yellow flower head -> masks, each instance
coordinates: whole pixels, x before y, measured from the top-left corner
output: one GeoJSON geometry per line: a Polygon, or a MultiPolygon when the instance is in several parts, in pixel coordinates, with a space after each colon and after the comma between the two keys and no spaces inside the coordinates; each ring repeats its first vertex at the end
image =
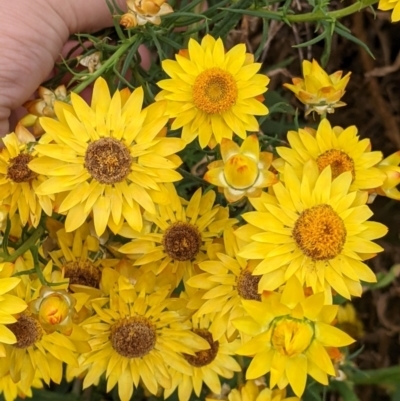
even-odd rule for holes
{"type": "Polygon", "coordinates": [[[162,272],[170,265],[173,269],[168,271],[174,275],[176,287],[183,277],[188,278],[193,274],[194,265],[207,258],[206,254],[208,246],[213,240],[221,235],[224,228],[235,223],[236,219],[229,219],[229,209],[214,204],[216,196],[215,191],[210,191],[203,195],[201,187],[194,193],[189,202],[179,197],[172,186],[170,186],[170,206],[160,206],[156,215],[145,214],[146,223],[142,232],[135,232],[126,227],[121,230],[121,235],[134,239],[120,248],[119,252],[137,257],[133,265],[143,267],[158,274],[162,272]]]}
{"type": "MultiPolygon", "coordinates": [[[[196,315],[200,316],[215,312],[215,316],[211,324],[209,329],[212,334],[214,339],[218,339],[224,335],[230,340],[238,335],[236,328],[232,324],[232,320],[246,314],[242,306],[242,300],[246,299],[261,300],[261,296],[258,292],[258,286],[261,276],[251,274],[259,261],[249,261],[238,256],[239,250],[239,239],[235,236],[232,228],[228,227],[224,231],[223,237],[225,246],[223,252],[217,252],[214,259],[201,262],[198,265],[200,272],[192,277],[187,282],[188,286],[200,290],[204,290],[201,297],[203,301],[200,306],[196,305],[196,315]]],[[[189,297],[188,308],[193,304],[193,297],[189,297]]]]}
{"type": "Polygon", "coordinates": [[[349,192],[352,176],[351,172],[346,172],[333,179],[329,165],[320,173],[316,163],[311,160],[305,164],[302,179],[298,179],[292,167],[287,163],[284,171],[285,183],[280,182],[272,186],[276,197],[265,193],[259,198],[250,199],[256,211],[247,213],[242,216],[249,224],[239,228],[234,233],[249,243],[239,251],[239,256],[251,259],[263,259],[254,270],[254,274],[262,275],[258,289],[270,291],[278,288],[294,275],[315,293],[325,290],[326,302],[331,303],[331,289],[348,299],[352,296],[360,296],[362,292],[360,280],[368,282],[376,282],[376,276],[363,261],[372,257],[384,249],[371,241],[386,234],[387,228],[379,223],[366,221],[373,214],[366,204],[368,197],[367,192],[349,192]]]}
{"type": "Polygon", "coordinates": [[[101,290],[100,286],[103,268],[107,266],[117,266],[119,259],[107,259],[105,250],[100,244],[99,239],[90,233],[89,223],[85,223],[76,230],[72,232],[66,232],[64,227],[56,231],[55,237],[58,245],[52,250],[49,253],[56,266],[63,272],[63,276],[69,280],[69,291],[76,293],[83,292],[88,294],[92,297],[97,297],[101,296],[101,290]]]}
{"type": "Polygon", "coordinates": [[[67,215],[65,223],[66,231],[70,232],[81,226],[92,211],[97,236],[103,234],[108,225],[116,233],[125,221],[135,230],[142,230],[142,208],[150,213],[155,214],[155,203],[169,203],[163,183],[178,181],[181,177],[175,170],[182,161],[174,154],[185,146],[185,142],[178,138],[167,138],[163,129],[167,121],[165,114],[166,102],[158,102],[142,110],[143,96],[143,88],[138,88],[131,94],[127,91],[117,91],[111,96],[106,82],[102,77],[95,82],[91,107],[77,94],[71,93],[71,105],[59,102],[54,105],[58,121],[43,116],[41,123],[46,132],[35,149],[40,156],[29,163],[29,167],[38,174],[44,174],[49,178],[35,190],[40,196],[64,192],[66,195],[56,211],[67,215]]]}
{"type": "Polygon", "coordinates": [[[378,9],[384,11],[393,10],[392,14],[391,15],[391,20],[392,22],[396,22],[400,21],[400,1],[398,0],[380,0],[378,4],[378,9]]]}
{"type": "Polygon", "coordinates": [[[314,110],[319,114],[327,113],[333,113],[335,108],[346,105],[340,101],[345,92],[345,88],[349,81],[351,72],[342,78],[342,70],[329,75],[320,66],[317,61],[313,59],[312,62],[304,60],[302,65],[304,78],[292,78],[293,84],[284,84],[285,87],[292,91],[301,102],[307,106],[306,116],[314,110]]]}
{"type": "Polygon", "coordinates": [[[30,310],[37,315],[39,321],[43,329],[48,333],[59,331],[64,334],[69,335],[73,329],[73,319],[75,312],[74,307],[76,303],[75,299],[69,295],[66,291],[62,290],[55,291],[50,288],[42,287],[40,291],[39,297],[30,303],[30,310]]]}
{"type": "Polygon", "coordinates": [[[400,151],[397,151],[383,160],[376,166],[379,170],[385,174],[385,179],[382,185],[377,187],[371,192],[375,192],[380,195],[397,200],[400,200],[400,191],[396,188],[400,183],[400,151]]]}
{"type": "Polygon", "coordinates": [[[39,98],[33,100],[29,100],[23,104],[29,113],[20,120],[21,124],[26,127],[33,127],[33,132],[36,137],[44,133],[43,129],[40,124],[39,117],[44,116],[52,118],[56,117],[54,110],[54,104],[56,100],[62,101],[66,101],[67,95],[67,91],[65,85],[59,85],[54,91],[41,86],[37,90],[39,98]]]}
{"type": "MultiPolygon", "coordinates": [[[[33,396],[31,388],[27,389],[23,389],[19,382],[15,383],[12,379],[10,373],[5,375],[1,374],[0,379],[0,394],[4,397],[5,401],[13,401],[18,398],[19,400],[22,399],[30,398],[33,396]]],[[[41,379],[39,378],[39,374],[37,373],[31,387],[36,388],[42,388],[43,386],[41,379]]]]}
{"type": "Polygon", "coordinates": [[[245,139],[240,147],[232,140],[223,138],[220,146],[222,159],[213,162],[208,165],[208,172],[205,174],[204,179],[214,185],[218,186],[223,192],[228,202],[234,202],[240,200],[245,196],[250,197],[255,197],[260,196],[262,189],[272,185],[277,182],[277,176],[269,170],[273,157],[272,153],[266,152],[260,152],[258,139],[256,135],[250,135],[245,139]]]}
{"type": "Polygon", "coordinates": [[[0,326],[0,358],[5,356],[5,349],[3,344],[13,344],[17,342],[17,339],[14,333],[7,325],[17,322],[16,315],[24,311],[27,307],[26,302],[21,298],[10,293],[15,287],[19,285],[20,281],[20,277],[11,277],[15,270],[14,264],[4,262],[0,264],[0,312],[2,319],[0,326]]]}
{"type": "Polygon", "coordinates": [[[356,339],[363,337],[364,333],[364,329],[363,324],[359,317],[357,316],[357,312],[354,307],[352,303],[347,302],[343,305],[339,306],[337,317],[337,322],[336,326],[350,335],[356,339]]]}
{"type": "Polygon", "coordinates": [[[22,225],[29,223],[36,227],[39,223],[42,211],[49,215],[52,215],[52,201],[54,198],[53,194],[39,195],[35,193],[38,186],[45,181],[45,176],[36,174],[29,166],[29,163],[35,159],[31,149],[36,140],[34,136],[25,128],[20,124],[18,124],[14,133],[9,134],[2,138],[5,147],[0,150],[0,203],[9,208],[9,217],[12,218],[17,211],[19,215],[22,225]]]}
{"type": "Polygon", "coordinates": [[[221,142],[223,138],[232,139],[232,132],[244,139],[247,131],[259,131],[259,125],[254,115],[266,115],[268,111],[267,107],[263,105],[260,95],[266,92],[269,78],[262,74],[257,74],[262,64],[254,62],[254,57],[246,52],[245,44],[238,44],[226,53],[221,39],[214,39],[211,35],[206,35],[200,44],[194,39],[189,40],[188,51],[176,55],[176,61],[170,60],[163,60],[162,67],[171,79],[161,80],[157,85],[163,89],[157,96],[155,100],[168,99],[167,113],[170,117],[175,119],[172,124],[172,129],[182,128],[182,137],[188,144],[198,137],[201,148],[208,146],[213,147],[221,142]]]}
{"type": "MultiPolygon", "coordinates": [[[[286,397],[286,389],[276,389],[272,390],[263,386],[257,385],[257,382],[254,380],[247,380],[244,386],[237,389],[236,388],[230,391],[226,399],[229,401],[300,401],[298,397],[286,397]]],[[[207,397],[205,401],[218,401],[218,399],[207,397]]]]}
{"type": "Polygon", "coordinates": [[[297,278],[293,276],[289,279],[282,293],[270,293],[262,302],[247,300],[242,304],[250,316],[237,319],[234,323],[238,330],[253,337],[250,341],[241,346],[237,351],[238,355],[254,356],[246,373],[246,379],[255,379],[270,372],[270,389],[277,385],[281,390],[290,384],[296,396],[301,397],[304,391],[308,374],[323,385],[328,385],[328,375],[335,375],[334,367],[327,351],[327,347],[340,347],[347,346],[355,341],[345,333],[331,325],[337,313],[337,305],[324,305],[324,293],[319,293],[306,297],[302,286],[297,278]]]}
{"type": "MultiPolygon", "coordinates": [[[[332,127],[327,119],[323,119],[320,123],[316,132],[309,129],[299,129],[299,131],[289,131],[287,137],[291,147],[277,147],[276,150],[282,159],[277,159],[273,162],[273,166],[281,173],[283,174],[285,162],[290,164],[299,178],[303,175],[303,165],[309,160],[315,160],[318,166],[319,171],[322,172],[328,165],[331,167],[332,177],[334,179],[344,172],[350,172],[352,176],[352,182],[349,190],[364,190],[379,187],[385,181],[385,174],[376,165],[382,160],[382,153],[379,151],[371,151],[371,141],[367,138],[360,140],[356,126],[351,126],[345,129],[338,127],[332,127]]],[[[285,181],[285,176],[281,177],[285,181]]]]}
{"type": "MultiPolygon", "coordinates": [[[[68,311],[53,297],[56,292],[49,289],[35,288],[34,283],[25,275],[18,286],[13,290],[15,295],[32,306],[32,307],[19,314],[16,318],[16,322],[7,326],[14,334],[16,338],[16,344],[6,346],[6,354],[4,362],[10,368],[9,372],[13,381],[20,384],[21,388],[25,392],[29,391],[38,372],[45,383],[49,384],[50,380],[56,383],[60,383],[63,375],[63,362],[78,367],[77,353],[88,352],[90,348],[87,341],[90,336],[78,325],[71,322],[67,333],[62,330],[48,332],[47,329],[55,323],[54,328],[61,328],[57,322],[63,323],[68,311]],[[41,307],[37,310],[35,306],[37,301],[41,307]],[[44,294],[45,298],[39,297],[44,294]]],[[[49,272],[44,272],[47,277],[49,272]]]]}
{"type": "Polygon", "coordinates": [[[216,341],[209,329],[212,320],[214,320],[215,316],[209,315],[199,319],[195,317],[191,319],[193,327],[193,332],[207,342],[209,346],[207,349],[195,352],[185,353],[184,358],[188,365],[187,370],[177,369],[172,366],[170,370],[171,376],[171,387],[164,391],[164,398],[169,397],[178,388],[179,401],[188,401],[193,391],[199,398],[204,383],[212,392],[217,394],[221,393],[221,389],[220,376],[229,379],[233,377],[235,372],[241,371],[241,367],[233,356],[240,343],[239,339],[229,342],[224,335],[216,341]]]}
{"type": "Polygon", "coordinates": [[[123,16],[121,21],[121,25],[123,25],[127,28],[133,27],[137,25],[145,25],[148,21],[156,25],[160,25],[161,21],[160,15],[161,16],[174,12],[172,8],[165,0],[128,0],[126,1],[128,8],[128,13],[123,16]],[[127,22],[128,26],[124,23],[127,22]],[[132,22],[134,18],[135,22],[132,22]]]}
{"type": "Polygon", "coordinates": [[[166,388],[171,387],[171,377],[167,368],[167,364],[183,372],[189,369],[189,365],[181,354],[195,352],[209,348],[208,342],[191,331],[189,326],[182,322],[187,320],[187,316],[182,316],[177,312],[173,310],[174,299],[168,299],[169,289],[162,289],[147,295],[142,291],[138,293],[136,287],[132,285],[126,277],[119,276],[109,297],[100,298],[93,301],[92,305],[97,313],[85,321],[82,326],[91,334],[90,343],[93,351],[84,355],[85,360],[82,366],[89,370],[82,384],[85,388],[97,382],[102,375],[106,373],[108,392],[118,383],[118,391],[121,401],[127,401],[131,399],[134,387],[138,387],[140,379],[152,394],[157,394],[159,387],[166,388]]]}

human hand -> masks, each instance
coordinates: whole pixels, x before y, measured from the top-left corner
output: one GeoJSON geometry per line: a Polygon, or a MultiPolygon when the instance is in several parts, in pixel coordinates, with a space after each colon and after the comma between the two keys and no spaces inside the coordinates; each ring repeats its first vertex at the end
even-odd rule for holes
{"type": "MultiPolygon", "coordinates": [[[[64,45],[71,34],[79,32],[92,32],[112,25],[112,19],[105,0],[0,0],[0,47],[2,51],[0,59],[0,138],[9,132],[9,120],[12,111],[23,104],[49,75],[64,45]]],[[[123,9],[127,6],[124,0],[117,0],[118,5],[123,9]]]]}

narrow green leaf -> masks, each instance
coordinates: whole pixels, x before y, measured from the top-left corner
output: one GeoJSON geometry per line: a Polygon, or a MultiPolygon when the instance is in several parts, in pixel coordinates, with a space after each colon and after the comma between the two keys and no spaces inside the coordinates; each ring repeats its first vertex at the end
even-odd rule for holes
{"type": "Polygon", "coordinates": [[[321,33],[321,34],[314,38],[306,42],[301,43],[297,45],[293,45],[292,47],[297,48],[301,48],[305,47],[310,46],[317,43],[322,40],[326,37],[327,33],[326,31],[325,31],[321,33]]]}
{"type": "Polygon", "coordinates": [[[341,36],[357,44],[367,51],[367,52],[375,61],[375,58],[373,54],[366,44],[359,39],[352,35],[346,31],[336,26],[335,28],[335,32],[341,36]]]}

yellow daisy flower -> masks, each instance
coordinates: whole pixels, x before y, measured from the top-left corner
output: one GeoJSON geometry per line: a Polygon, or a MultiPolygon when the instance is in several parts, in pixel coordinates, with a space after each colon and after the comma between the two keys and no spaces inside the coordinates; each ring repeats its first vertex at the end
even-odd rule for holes
{"type": "Polygon", "coordinates": [[[345,129],[338,127],[332,127],[327,119],[322,119],[315,134],[310,130],[299,129],[298,133],[294,131],[289,131],[287,137],[291,147],[277,147],[276,149],[281,158],[273,162],[274,167],[281,173],[283,173],[284,165],[283,161],[290,164],[299,178],[301,177],[304,164],[310,159],[315,160],[321,172],[327,165],[331,166],[332,176],[333,179],[347,171],[351,172],[352,176],[352,184],[349,190],[362,190],[375,188],[379,186],[384,182],[385,176],[376,166],[382,159],[382,153],[379,151],[371,151],[371,146],[370,139],[367,138],[360,140],[355,126],[351,126],[345,129]]]}
{"type": "MultiPolygon", "coordinates": [[[[227,397],[227,401],[300,401],[298,397],[286,397],[286,393],[285,389],[276,389],[272,390],[268,388],[258,386],[255,380],[249,380],[242,386],[238,389],[232,389],[229,393],[227,397]]],[[[214,398],[206,397],[206,401],[217,401],[222,398],[214,398]]]]}
{"type": "Polygon", "coordinates": [[[336,326],[347,333],[353,338],[358,339],[364,336],[364,327],[362,322],[358,316],[357,317],[357,312],[354,307],[352,303],[347,302],[343,305],[340,305],[338,309],[337,320],[336,326]]]}
{"type": "Polygon", "coordinates": [[[384,11],[393,10],[391,16],[391,20],[392,22],[396,22],[400,21],[400,1],[398,0],[380,0],[378,4],[378,9],[384,11]]]}
{"type": "Polygon", "coordinates": [[[209,345],[207,341],[191,332],[187,324],[181,323],[188,318],[180,315],[170,307],[176,301],[167,298],[169,289],[161,289],[147,296],[143,291],[139,294],[126,277],[119,276],[115,288],[111,291],[110,296],[94,300],[92,305],[97,313],[85,321],[83,325],[91,335],[90,343],[92,348],[91,352],[85,355],[85,361],[83,367],[87,367],[88,371],[83,383],[84,389],[97,382],[101,375],[106,374],[108,393],[118,382],[118,391],[121,401],[130,401],[134,388],[138,387],[140,379],[152,394],[156,394],[159,387],[169,388],[171,384],[171,378],[167,368],[167,364],[184,373],[188,365],[179,353],[188,353],[193,356],[196,351],[207,349],[209,345]]]}
{"type": "Polygon", "coordinates": [[[32,388],[42,388],[43,385],[38,375],[37,374],[35,378],[30,389],[26,391],[26,390],[22,389],[19,383],[14,383],[14,382],[9,374],[0,376],[0,395],[1,393],[6,401],[13,401],[18,398],[19,399],[23,399],[30,398],[33,396],[32,392],[32,388]]]}
{"type": "Polygon", "coordinates": [[[43,116],[40,121],[46,133],[35,148],[40,156],[29,163],[29,167],[38,174],[46,174],[49,178],[36,189],[36,193],[42,195],[55,194],[63,192],[68,193],[59,206],[58,212],[67,215],[65,223],[66,231],[70,232],[80,227],[92,211],[97,236],[103,234],[107,225],[116,233],[125,221],[135,230],[142,229],[142,206],[148,213],[155,213],[155,203],[168,203],[168,198],[164,189],[164,183],[178,181],[181,177],[175,170],[182,161],[174,154],[185,147],[185,142],[178,138],[166,138],[163,129],[167,121],[165,114],[166,102],[158,102],[142,110],[143,92],[141,86],[128,96],[122,91],[117,91],[111,96],[105,80],[100,78],[95,82],[91,107],[80,97],[72,92],[71,97],[72,106],[61,102],[55,103],[55,110],[58,121],[43,116]]]}
{"type": "Polygon", "coordinates": [[[30,281],[27,276],[23,276],[23,280],[14,290],[16,295],[30,304],[30,308],[19,314],[15,323],[7,325],[8,329],[12,331],[16,338],[16,343],[12,345],[6,345],[6,355],[3,362],[10,367],[9,374],[15,383],[19,382],[20,389],[25,392],[29,391],[35,379],[37,370],[44,382],[49,385],[51,380],[56,383],[60,383],[63,375],[63,362],[78,367],[77,356],[79,352],[88,352],[90,349],[87,342],[89,336],[81,327],[70,321],[71,310],[69,301],[63,293],[51,290],[35,289],[30,286],[30,281]],[[71,328],[67,334],[61,333],[65,320],[71,328]]]}
{"type": "Polygon", "coordinates": [[[10,293],[20,282],[20,278],[16,277],[11,277],[15,270],[14,264],[10,263],[4,263],[0,263],[0,317],[1,321],[0,326],[0,358],[5,356],[5,349],[3,344],[13,344],[17,342],[17,339],[14,332],[7,326],[16,322],[17,320],[14,316],[24,311],[27,307],[26,302],[21,298],[10,293]]]}
{"type": "Polygon", "coordinates": [[[182,137],[187,143],[192,142],[198,135],[201,148],[208,146],[213,147],[221,142],[223,137],[231,139],[233,132],[245,140],[247,131],[259,131],[259,125],[254,115],[268,115],[268,109],[262,102],[260,97],[267,89],[269,78],[262,74],[257,74],[262,64],[254,62],[254,56],[246,53],[246,48],[244,44],[237,45],[226,53],[221,39],[215,39],[207,34],[202,40],[201,44],[191,38],[188,45],[188,50],[176,55],[176,61],[170,60],[163,60],[162,67],[171,79],[159,81],[158,86],[163,90],[156,96],[156,100],[168,99],[167,115],[175,119],[172,124],[172,129],[182,128],[182,137]]]}
{"type": "Polygon", "coordinates": [[[234,323],[239,330],[253,337],[250,341],[241,346],[237,351],[238,355],[254,356],[246,372],[246,379],[257,379],[270,371],[270,389],[277,385],[281,390],[290,384],[296,396],[301,397],[304,391],[308,374],[323,385],[328,385],[328,375],[335,376],[335,370],[326,348],[347,346],[355,341],[345,333],[331,325],[337,311],[337,306],[333,305],[324,306],[324,296],[322,292],[306,297],[302,285],[296,277],[292,276],[287,283],[282,293],[271,293],[261,302],[244,300],[243,305],[250,317],[239,318],[234,323]]]}
{"type": "Polygon", "coordinates": [[[277,177],[273,172],[269,171],[273,158],[273,154],[269,152],[260,152],[258,139],[256,135],[250,135],[245,139],[240,147],[233,141],[223,137],[220,148],[222,159],[212,162],[208,165],[208,172],[205,174],[204,179],[214,185],[218,186],[220,191],[224,193],[224,195],[228,202],[234,202],[246,197],[255,197],[260,196],[262,189],[271,186],[277,182],[277,177]]]}
{"type": "Polygon", "coordinates": [[[134,263],[135,267],[145,265],[147,270],[153,270],[157,275],[169,265],[173,265],[171,272],[175,277],[177,286],[183,277],[190,277],[193,273],[193,265],[207,258],[205,253],[209,244],[220,235],[225,227],[235,223],[236,219],[229,219],[229,209],[214,204],[216,196],[215,191],[210,191],[203,195],[201,187],[196,191],[188,202],[178,196],[171,185],[170,192],[170,204],[166,206],[161,205],[157,208],[158,213],[154,215],[145,213],[144,217],[147,222],[142,232],[135,232],[126,227],[121,230],[121,235],[134,240],[120,247],[119,252],[137,257],[134,263]]]}
{"type": "Polygon", "coordinates": [[[211,324],[209,329],[213,336],[217,340],[225,334],[229,340],[238,335],[236,329],[232,324],[232,320],[242,316],[246,313],[242,306],[242,299],[262,300],[258,292],[258,284],[262,277],[251,274],[259,261],[248,261],[238,255],[239,251],[238,238],[235,236],[232,228],[227,228],[224,232],[225,252],[216,252],[216,259],[199,262],[198,267],[202,271],[191,278],[185,283],[191,287],[205,290],[202,295],[203,303],[195,313],[200,316],[215,312],[215,316],[211,324]]]}
{"type": "Polygon", "coordinates": [[[376,167],[385,174],[385,179],[383,183],[380,187],[374,189],[372,192],[375,192],[380,195],[389,197],[390,199],[400,200],[400,191],[396,188],[400,183],[400,150],[383,159],[376,167]]]}
{"type": "Polygon", "coordinates": [[[301,102],[307,106],[306,115],[314,111],[320,114],[329,113],[333,113],[335,108],[347,105],[340,101],[345,92],[345,88],[350,80],[351,71],[346,76],[342,77],[342,71],[337,71],[329,76],[314,58],[311,62],[305,59],[302,64],[303,74],[303,78],[292,78],[292,84],[282,85],[292,91],[301,102]]]}
{"type": "Polygon", "coordinates": [[[327,167],[320,173],[315,161],[311,160],[305,164],[302,180],[298,179],[293,168],[287,163],[284,171],[285,183],[277,183],[273,187],[276,197],[266,194],[252,202],[257,211],[246,213],[242,216],[249,224],[238,229],[235,233],[248,242],[240,251],[239,256],[251,259],[263,259],[254,270],[254,274],[263,275],[259,284],[259,290],[274,290],[283,284],[294,275],[305,285],[311,288],[314,293],[322,291],[326,291],[326,301],[331,303],[331,289],[348,299],[352,296],[360,296],[362,292],[360,281],[375,282],[377,278],[367,265],[361,262],[383,250],[380,246],[370,241],[386,234],[387,228],[380,223],[365,221],[373,215],[366,203],[369,195],[365,192],[349,192],[353,175],[348,171],[332,180],[331,167],[327,167]]]}
{"type": "Polygon", "coordinates": [[[119,259],[106,259],[106,250],[101,247],[98,238],[90,234],[89,224],[86,222],[76,230],[72,232],[66,232],[65,228],[60,229],[56,232],[57,246],[49,254],[57,267],[63,272],[63,277],[69,279],[69,290],[75,293],[82,291],[89,294],[94,297],[101,296],[100,285],[103,267],[108,266],[115,266],[119,263],[119,259]]]}
{"type": "Polygon", "coordinates": [[[238,339],[229,343],[224,335],[219,340],[215,340],[209,329],[211,322],[215,317],[209,315],[200,318],[192,317],[193,332],[207,341],[209,348],[195,353],[188,354],[184,354],[184,358],[188,363],[188,367],[185,371],[177,370],[172,367],[170,371],[172,378],[171,387],[164,390],[164,398],[169,397],[177,388],[179,401],[188,401],[193,391],[199,398],[204,382],[212,392],[217,394],[221,393],[221,385],[219,376],[228,379],[232,378],[235,372],[241,371],[242,369],[233,356],[240,343],[238,339]]]}
{"type": "Polygon", "coordinates": [[[36,227],[39,223],[42,210],[48,215],[52,215],[52,200],[54,200],[53,194],[39,195],[35,193],[36,189],[45,181],[45,176],[36,173],[30,169],[29,164],[35,158],[31,151],[32,145],[36,140],[34,136],[25,128],[22,125],[18,124],[14,133],[6,135],[2,140],[4,144],[4,148],[0,150],[0,202],[3,206],[7,206],[10,218],[12,218],[17,211],[22,225],[29,223],[36,227]]]}

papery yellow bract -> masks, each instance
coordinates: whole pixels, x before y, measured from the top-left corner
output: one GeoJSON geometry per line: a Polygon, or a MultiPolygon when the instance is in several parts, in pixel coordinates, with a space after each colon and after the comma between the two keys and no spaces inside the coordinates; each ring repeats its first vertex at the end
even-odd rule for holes
{"type": "Polygon", "coordinates": [[[315,110],[318,114],[329,113],[333,113],[335,108],[345,106],[341,99],[345,92],[345,88],[350,78],[350,72],[342,78],[342,70],[329,75],[320,66],[317,61],[313,59],[312,62],[304,60],[302,65],[303,69],[303,78],[292,78],[293,84],[284,84],[285,87],[292,91],[301,102],[307,106],[306,115],[315,110]]]}

